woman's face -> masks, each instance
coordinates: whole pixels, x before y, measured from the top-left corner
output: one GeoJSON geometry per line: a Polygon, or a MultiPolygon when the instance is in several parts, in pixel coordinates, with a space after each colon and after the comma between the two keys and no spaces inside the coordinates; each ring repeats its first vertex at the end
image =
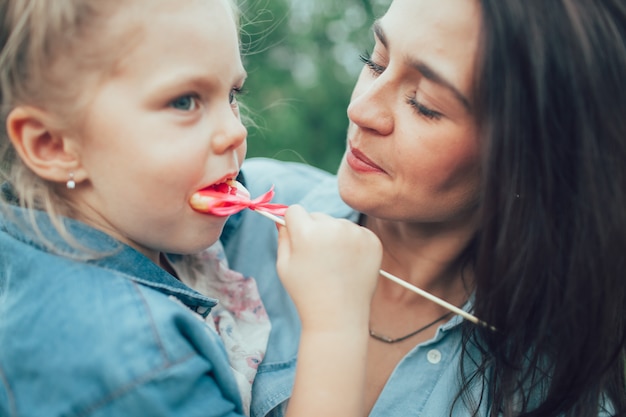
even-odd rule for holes
{"type": "Polygon", "coordinates": [[[371,55],[362,57],[365,64],[355,87],[348,110],[349,125],[346,151],[338,173],[340,195],[348,205],[370,216],[408,222],[431,223],[462,221],[476,210],[479,185],[479,147],[470,96],[480,27],[480,15],[477,3],[470,0],[394,0],[386,14],[374,24],[375,47],[371,55]]]}

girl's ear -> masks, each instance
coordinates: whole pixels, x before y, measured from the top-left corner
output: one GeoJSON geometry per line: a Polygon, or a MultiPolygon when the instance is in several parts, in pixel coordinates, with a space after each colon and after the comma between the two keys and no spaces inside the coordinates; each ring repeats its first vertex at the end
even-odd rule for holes
{"type": "Polygon", "coordinates": [[[30,169],[43,179],[55,182],[66,182],[71,174],[77,182],[81,178],[84,174],[81,170],[80,160],[75,148],[75,142],[53,127],[54,117],[45,111],[29,106],[18,106],[9,113],[6,122],[7,131],[11,141],[19,156],[30,169]]]}

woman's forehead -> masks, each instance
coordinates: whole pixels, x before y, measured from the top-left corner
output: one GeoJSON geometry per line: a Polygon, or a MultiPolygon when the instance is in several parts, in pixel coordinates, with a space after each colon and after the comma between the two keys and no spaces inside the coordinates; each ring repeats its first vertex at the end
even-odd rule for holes
{"type": "Polygon", "coordinates": [[[416,67],[425,66],[449,84],[453,85],[463,96],[468,97],[472,87],[474,65],[478,49],[481,27],[481,18],[478,2],[471,0],[439,0],[435,2],[427,0],[394,0],[388,11],[374,26],[378,40],[384,43],[389,53],[401,56],[408,66],[416,67]]]}

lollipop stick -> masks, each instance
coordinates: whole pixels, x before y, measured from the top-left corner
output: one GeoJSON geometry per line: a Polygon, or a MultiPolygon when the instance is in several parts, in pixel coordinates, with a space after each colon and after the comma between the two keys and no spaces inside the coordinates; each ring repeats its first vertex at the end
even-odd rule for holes
{"type": "Polygon", "coordinates": [[[271,220],[280,225],[285,226],[285,221],[281,218],[273,214],[260,210],[253,210],[257,213],[260,214],[265,217],[266,217],[271,220]]]}
{"type": "MultiPolygon", "coordinates": [[[[488,328],[494,332],[496,328],[481,320],[469,313],[433,295],[426,291],[419,288],[381,269],[379,270],[379,274],[388,279],[421,296],[439,305],[456,314],[461,316],[469,321],[481,326],[488,328]]],[[[259,210],[253,210],[280,225],[285,226],[285,221],[281,218],[275,215],[259,210]]]]}
{"type": "Polygon", "coordinates": [[[427,299],[478,325],[488,328],[493,331],[496,331],[495,327],[491,326],[487,323],[478,319],[478,318],[467,312],[435,296],[430,293],[415,286],[383,270],[379,270],[380,275],[427,299]]]}

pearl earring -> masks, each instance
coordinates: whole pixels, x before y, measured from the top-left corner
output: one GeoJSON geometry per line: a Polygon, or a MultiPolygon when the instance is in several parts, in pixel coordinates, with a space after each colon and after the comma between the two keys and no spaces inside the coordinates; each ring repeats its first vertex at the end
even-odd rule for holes
{"type": "Polygon", "coordinates": [[[76,185],[76,183],[74,179],[74,173],[72,172],[69,173],[69,178],[66,184],[67,189],[74,189],[76,185]]]}

